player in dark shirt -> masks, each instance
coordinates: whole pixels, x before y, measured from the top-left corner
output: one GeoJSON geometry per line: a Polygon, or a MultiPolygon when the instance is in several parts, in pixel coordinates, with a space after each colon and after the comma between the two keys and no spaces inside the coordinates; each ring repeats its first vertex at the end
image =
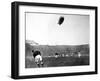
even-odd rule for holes
{"type": "Polygon", "coordinates": [[[39,66],[37,67],[41,67],[42,66],[43,68],[43,62],[42,57],[40,51],[36,51],[32,50],[33,56],[35,60],[35,63],[39,66]]]}
{"type": "Polygon", "coordinates": [[[37,55],[41,55],[40,51],[36,51],[32,50],[34,59],[37,55]]]}
{"type": "Polygon", "coordinates": [[[59,54],[57,53],[55,53],[55,58],[58,58],[59,56],[59,54]]]}

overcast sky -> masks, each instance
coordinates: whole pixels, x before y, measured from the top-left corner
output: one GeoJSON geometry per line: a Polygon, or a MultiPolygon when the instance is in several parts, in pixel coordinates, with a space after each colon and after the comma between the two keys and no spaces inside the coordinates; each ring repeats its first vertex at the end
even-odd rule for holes
{"type": "Polygon", "coordinates": [[[42,45],[75,45],[88,44],[89,42],[89,16],[87,15],[74,15],[68,14],[64,15],[58,14],[51,14],[35,13],[26,13],[26,40],[32,40],[42,45]],[[58,23],[58,19],[59,21],[60,16],[63,16],[65,20],[64,21],[61,26],[58,23]]]}

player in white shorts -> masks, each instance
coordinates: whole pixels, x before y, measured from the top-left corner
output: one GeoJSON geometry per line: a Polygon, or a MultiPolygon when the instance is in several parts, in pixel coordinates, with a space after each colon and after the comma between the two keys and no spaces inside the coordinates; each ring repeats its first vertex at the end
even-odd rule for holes
{"type": "Polygon", "coordinates": [[[32,50],[33,56],[35,60],[35,64],[36,63],[38,67],[43,67],[43,61],[40,51],[36,51],[32,50]]]}

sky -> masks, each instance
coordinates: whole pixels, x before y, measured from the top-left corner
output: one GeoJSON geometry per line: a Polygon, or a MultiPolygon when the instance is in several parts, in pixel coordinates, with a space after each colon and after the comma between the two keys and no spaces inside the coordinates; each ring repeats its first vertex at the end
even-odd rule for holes
{"type": "Polygon", "coordinates": [[[32,40],[41,45],[77,45],[88,44],[89,42],[89,29],[90,31],[89,24],[89,16],[87,15],[70,14],[55,14],[33,13],[26,13],[26,40],[32,40]],[[59,26],[58,21],[61,16],[65,17],[64,18],[64,22],[60,25],[59,26]]]}

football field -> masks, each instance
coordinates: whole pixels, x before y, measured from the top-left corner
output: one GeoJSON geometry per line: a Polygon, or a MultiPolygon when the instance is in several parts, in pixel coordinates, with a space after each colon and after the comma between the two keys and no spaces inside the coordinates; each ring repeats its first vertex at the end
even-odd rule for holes
{"type": "MultiPolygon", "coordinates": [[[[89,65],[89,56],[80,56],[82,57],[74,56],[69,56],[59,57],[55,58],[57,57],[51,57],[47,56],[49,57],[43,57],[44,66],[42,67],[55,67],[68,66],[76,66],[89,65]]],[[[30,57],[29,57],[27,58],[26,59],[26,68],[36,68],[37,66],[35,62],[34,63],[34,58],[30,57]]]]}

